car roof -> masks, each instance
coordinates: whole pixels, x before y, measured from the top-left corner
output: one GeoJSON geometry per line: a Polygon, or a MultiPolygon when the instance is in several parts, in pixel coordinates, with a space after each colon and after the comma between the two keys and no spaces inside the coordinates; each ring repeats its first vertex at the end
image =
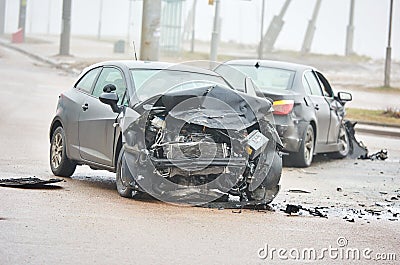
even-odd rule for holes
{"type": "Polygon", "coordinates": [[[113,61],[108,61],[100,62],[96,64],[89,66],[90,69],[101,66],[118,66],[122,68],[131,69],[149,69],[149,70],[153,69],[162,70],[167,69],[179,71],[184,71],[200,73],[210,75],[219,76],[218,74],[208,69],[203,68],[189,65],[184,63],[178,63],[180,64],[155,61],[146,61],[124,60],[117,60],[113,61]]]}
{"type": "Polygon", "coordinates": [[[260,66],[277,68],[284,69],[301,72],[307,70],[311,69],[315,70],[315,68],[307,65],[300,64],[287,62],[270,60],[263,60],[249,59],[246,59],[242,60],[232,60],[225,62],[225,64],[230,65],[239,65],[254,66],[258,63],[260,66]]]}

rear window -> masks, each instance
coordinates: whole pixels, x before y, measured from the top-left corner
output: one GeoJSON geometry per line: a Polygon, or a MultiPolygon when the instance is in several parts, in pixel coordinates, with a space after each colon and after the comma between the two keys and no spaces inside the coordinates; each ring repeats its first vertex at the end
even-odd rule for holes
{"type": "Polygon", "coordinates": [[[295,71],[285,69],[266,67],[261,66],[257,68],[255,66],[237,65],[233,66],[250,77],[261,90],[266,91],[270,89],[285,90],[291,89],[295,75],[295,71]]]}

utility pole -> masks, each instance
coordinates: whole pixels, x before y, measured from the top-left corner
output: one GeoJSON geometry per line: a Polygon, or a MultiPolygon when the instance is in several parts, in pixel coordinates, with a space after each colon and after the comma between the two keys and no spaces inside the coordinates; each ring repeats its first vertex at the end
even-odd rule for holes
{"type": "Polygon", "coordinates": [[[262,0],[261,17],[261,23],[260,40],[258,52],[258,59],[263,59],[264,41],[264,25],[265,7],[265,0],[262,0]]]}
{"type": "Polygon", "coordinates": [[[393,4],[393,0],[390,0],[389,19],[388,41],[388,44],[386,50],[385,70],[384,81],[384,86],[386,87],[390,87],[390,83],[391,63],[391,38],[392,24],[393,4]]]}
{"type": "Polygon", "coordinates": [[[265,37],[263,47],[264,45],[265,50],[269,52],[272,51],[276,41],[283,27],[284,23],[283,18],[286,12],[291,1],[292,0],[286,0],[281,10],[279,15],[274,17],[269,26],[266,34],[265,37]]]}
{"type": "Polygon", "coordinates": [[[48,10],[47,25],[47,34],[50,34],[51,17],[52,5],[52,0],[48,0],[48,10]]]}
{"type": "Polygon", "coordinates": [[[99,15],[98,26],[97,39],[100,40],[101,36],[102,20],[102,15],[103,11],[102,13],[103,7],[103,0],[100,0],[99,7],[99,15]]]}
{"type": "Polygon", "coordinates": [[[143,0],[143,10],[141,40],[140,59],[142,60],[157,61],[159,58],[159,53],[160,31],[161,9],[161,0],[143,0]]]}
{"type": "Polygon", "coordinates": [[[24,42],[25,36],[26,18],[26,14],[27,0],[20,0],[19,14],[18,27],[20,29],[22,29],[22,38],[24,42]]]}
{"type": "Polygon", "coordinates": [[[193,0],[192,15],[192,24],[191,41],[191,47],[190,51],[193,53],[194,52],[195,36],[195,26],[196,10],[197,0],[193,0]]]}
{"type": "Polygon", "coordinates": [[[62,27],[60,39],[60,50],[59,55],[65,55],[67,56],[71,54],[69,54],[70,46],[70,41],[71,21],[71,14],[72,0],[63,0],[62,19],[62,27]]]}
{"type": "Polygon", "coordinates": [[[3,35],[4,35],[5,29],[5,12],[6,4],[6,0],[0,0],[0,36],[3,35]]]}
{"type": "Polygon", "coordinates": [[[346,45],[345,54],[347,56],[354,54],[353,48],[354,30],[354,10],[355,0],[351,0],[350,5],[349,23],[347,27],[346,41],[346,45]]]}
{"type": "Polygon", "coordinates": [[[215,4],[215,12],[214,19],[212,36],[211,43],[210,57],[210,61],[217,61],[217,57],[219,40],[219,31],[220,27],[219,23],[220,19],[220,0],[214,0],[215,4]]]}
{"type": "Polygon", "coordinates": [[[321,3],[321,0],[317,0],[315,5],[312,17],[308,24],[308,25],[305,37],[303,43],[301,51],[302,54],[305,54],[310,52],[312,42],[316,28],[316,22],[317,18],[321,3]]]}

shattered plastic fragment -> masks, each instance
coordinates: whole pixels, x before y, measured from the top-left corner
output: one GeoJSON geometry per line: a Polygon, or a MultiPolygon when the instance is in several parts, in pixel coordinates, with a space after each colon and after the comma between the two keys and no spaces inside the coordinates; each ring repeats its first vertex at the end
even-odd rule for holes
{"type": "Polygon", "coordinates": [[[61,182],[64,180],[62,179],[54,179],[44,180],[34,177],[30,177],[26,178],[22,178],[2,179],[0,181],[0,186],[7,187],[11,187],[32,188],[38,188],[43,187],[47,184],[51,184],[61,182]]]}
{"type": "Polygon", "coordinates": [[[359,157],[359,159],[368,160],[366,159],[373,160],[381,160],[383,161],[387,159],[388,157],[388,151],[385,149],[383,149],[373,154],[369,155],[368,154],[359,157]]]}
{"type": "Polygon", "coordinates": [[[358,158],[362,156],[366,156],[368,154],[368,150],[366,146],[360,141],[358,141],[355,137],[355,129],[354,129],[357,122],[352,123],[352,122],[347,120],[345,123],[345,127],[349,137],[350,141],[350,148],[349,152],[348,157],[353,158],[358,158]]]}

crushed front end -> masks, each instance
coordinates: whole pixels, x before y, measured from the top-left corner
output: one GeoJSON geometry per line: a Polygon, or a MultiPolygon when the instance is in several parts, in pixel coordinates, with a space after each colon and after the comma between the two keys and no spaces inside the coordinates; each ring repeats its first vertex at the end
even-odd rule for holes
{"type": "Polygon", "coordinates": [[[177,91],[171,91],[154,100],[146,110],[124,131],[125,141],[126,163],[129,170],[125,175],[129,177],[132,186],[161,200],[171,202],[180,202],[197,205],[217,200],[226,195],[237,196],[241,202],[269,203],[275,197],[279,189],[279,181],[282,167],[280,153],[281,143],[271,120],[271,103],[266,100],[249,96],[222,86],[215,85],[177,91]]]}

